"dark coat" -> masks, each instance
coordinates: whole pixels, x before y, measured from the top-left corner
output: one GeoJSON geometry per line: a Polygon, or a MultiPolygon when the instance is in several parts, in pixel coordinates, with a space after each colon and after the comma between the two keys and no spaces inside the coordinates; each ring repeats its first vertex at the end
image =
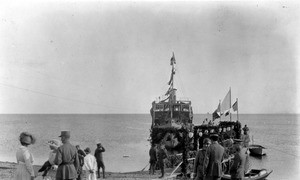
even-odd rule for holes
{"type": "Polygon", "coordinates": [[[99,162],[103,162],[103,157],[102,153],[105,152],[105,149],[102,145],[101,147],[97,147],[97,149],[95,151],[94,155],[98,163],[99,162]]]}
{"type": "Polygon", "coordinates": [[[164,167],[164,159],[167,158],[167,154],[166,154],[165,150],[160,148],[158,151],[158,155],[157,153],[158,159],[158,163],[160,167],[164,167]]]}
{"type": "Polygon", "coordinates": [[[234,155],[233,163],[230,169],[231,178],[235,179],[238,178],[244,178],[245,171],[246,157],[248,155],[246,155],[244,150],[243,149],[239,152],[236,152],[234,155]]]}
{"type": "Polygon", "coordinates": [[[152,147],[151,149],[150,147],[149,154],[150,158],[149,163],[153,164],[156,163],[157,159],[157,156],[156,151],[154,147],[152,147]]]}
{"type": "Polygon", "coordinates": [[[195,180],[199,180],[204,178],[204,161],[206,153],[206,149],[202,149],[198,151],[195,159],[194,166],[194,172],[196,175],[196,176],[195,180]]]}
{"type": "Polygon", "coordinates": [[[205,168],[206,176],[211,177],[221,177],[223,173],[222,172],[222,161],[224,153],[224,148],[217,142],[212,142],[212,144],[208,147],[206,152],[206,156],[204,160],[204,164],[205,168]]]}
{"type": "Polygon", "coordinates": [[[58,167],[56,175],[56,179],[59,180],[69,179],[73,179],[77,178],[77,172],[79,168],[79,160],[77,151],[76,147],[67,142],[58,148],[58,149],[54,163],[58,165],[58,167]]]}

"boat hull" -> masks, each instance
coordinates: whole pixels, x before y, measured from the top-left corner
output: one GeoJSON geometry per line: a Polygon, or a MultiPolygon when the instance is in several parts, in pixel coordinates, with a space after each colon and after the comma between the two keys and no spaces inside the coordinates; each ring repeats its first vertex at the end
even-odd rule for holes
{"type": "Polygon", "coordinates": [[[266,155],[265,150],[266,149],[262,146],[258,145],[250,145],[249,148],[250,155],[257,156],[262,156],[266,155]]]}
{"type": "MultiPolygon", "coordinates": [[[[273,171],[269,171],[265,169],[253,169],[248,173],[246,174],[243,180],[263,180],[267,178],[273,171]]],[[[224,174],[221,179],[224,180],[230,180],[231,178],[231,176],[227,174],[224,174]]]]}

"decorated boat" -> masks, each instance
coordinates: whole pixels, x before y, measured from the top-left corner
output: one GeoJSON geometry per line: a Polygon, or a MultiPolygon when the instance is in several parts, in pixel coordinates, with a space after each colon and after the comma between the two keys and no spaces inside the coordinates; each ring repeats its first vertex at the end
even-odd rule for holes
{"type": "Polygon", "coordinates": [[[175,58],[174,53],[170,61],[171,68],[171,74],[170,79],[168,83],[169,87],[167,91],[163,97],[156,101],[152,101],[151,113],[152,121],[150,138],[151,140],[151,144],[164,144],[168,152],[172,152],[179,153],[183,151],[184,136],[184,132],[192,132],[193,116],[193,112],[190,100],[178,100],[176,96],[175,79],[176,67],[175,69],[176,62],[175,58]]]}
{"type": "Polygon", "coordinates": [[[178,91],[175,87],[176,62],[174,52],[170,61],[171,68],[171,72],[170,79],[168,82],[168,88],[166,92],[163,97],[158,98],[158,100],[152,102],[152,106],[150,110],[152,121],[150,132],[150,141],[151,145],[164,146],[166,151],[168,155],[165,164],[165,168],[172,168],[182,161],[184,162],[182,165],[182,172],[186,175],[187,167],[187,161],[188,157],[196,155],[189,155],[190,146],[193,138],[193,111],[191,101],[186,99],[177,99],[176,92],[178,91]]]}

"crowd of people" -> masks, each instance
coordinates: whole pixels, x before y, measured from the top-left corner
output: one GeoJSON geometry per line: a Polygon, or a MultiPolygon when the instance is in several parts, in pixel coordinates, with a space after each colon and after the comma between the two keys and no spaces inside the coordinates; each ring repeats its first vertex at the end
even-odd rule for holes
{"type": "MultiPolygon", "coordinates": [[[[208,134],[207,129],[201,136],[201,148],[197,151],[194,163],[192,178],[196,180],[220,180],[225,171],[223,161],[226,156],[227,150],[230,149],[231,159],[228,163],[226,168],[228,173],[231,175],[231,180],[240,180],[244,178],[244,174],[246,173],[248,169],[246,160],[248,155],[247,152],[247,148],[249,145],[250,139],[248,133],[249,129],[246,124],[243,129],[244,133],[239,136],[239,139],[230,139],[230,147],[224,143],[226,142],[219,143],[220,138],[217,133],[208,134]]],[[[161,170],[161,174],[160,178],[164,177],[164,160],[167,156],[163,143],[161,143],[156,145],[152,145],[149,151],[150,160],[149,161],[150,164],[149,173],[153,175],[155,172],[156,167],[161,170]]]]}
{"type": "MultiPolygon", "coordinates": [[[[197,153],[194,163],[193,174],[193,178],[197,180],[220,180],[224,172],[224,165],[222,165],[226,152],[228,146],[223,142],[219,145],[219,138],[218,134],[212,134],[208,137],[206,136],[203,140],[202,147],[197,153]]],[[[244,133],[239,139],[232,139],[233,143],[230,150],[232,150],[231,154],[233,154],[230,161],[228,161],[228,172],[231,176],[231,180],[243,180],[244,176],[248,169],[247,165],[248,165],[246,160],[248,155],[247,151],[247,147],[249,146],[250,139],[248,133],[249,129],[246,125],[243,129],[244,133]]]]}
{"type": "Polygon", "coordinates": [[[70,131],[61,131],[61,136],[60,134],[61,141],[54,139],[47,142],[50,149],[49,156],[47,160],[38,171],[38,174],[35,174],[33,164],[34,159],[27,146],[34,144],[36,140],[34,136],[27,132],[22,132],[19,137],[19,140],[21,145],[16,153],[17,163],[17,167],[15,175],[15,180],[34,180],[40,172],[43,179],[46,179],[47,175],[50,170],[56,170],[56,180],[82,180],[83,170],[87,180],[95,180],[100,177],[100,168],[102,168],[103,179],[105,176],[105,167],[102,154],[105,150],[101,143],[97,143],[97,147],[93,156],[91,153],[91,149],[88,147],[82,150],[79,145],[73,146],[70,142],[70,131]]]}

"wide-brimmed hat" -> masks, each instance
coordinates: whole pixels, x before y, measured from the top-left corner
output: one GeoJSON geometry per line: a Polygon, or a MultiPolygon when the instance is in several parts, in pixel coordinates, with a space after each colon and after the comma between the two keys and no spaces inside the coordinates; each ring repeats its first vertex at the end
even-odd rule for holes
{"type": "Polygon", "coordinates": [[[90,148],[88,146],[84,151],[88,154],[89,153],[91,152],[90,148]]]}
{"type": "Polygon", "coordinates": [[[58,137],[63,137],[70,138],[70,131],[61,131],[61,135],[58,137]]]}
{"type": "Polygon", "coordinates": [[[57,148],[61,146],[61,142],[60,141],[56,139],[53,139],[48,141],[47,140],[47,144],[52,147],[57,148]]]}
{"type": "Polygon", "coordinates": [[[36,140],[34,136],[31,134],[27,132],[22,132],[19,137],[20,142],[28,145],[33,144],[34,144],[36,140]]]}

